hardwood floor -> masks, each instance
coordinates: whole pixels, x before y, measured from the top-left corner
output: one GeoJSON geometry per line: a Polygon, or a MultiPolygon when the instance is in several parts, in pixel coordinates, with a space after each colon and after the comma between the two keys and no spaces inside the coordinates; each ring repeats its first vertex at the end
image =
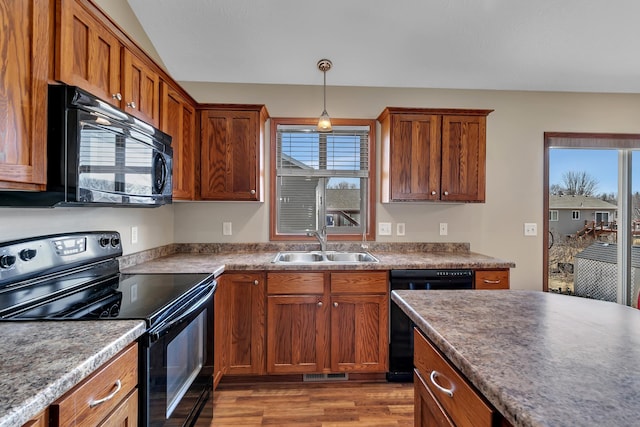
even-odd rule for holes
{"type": "Polygon", "coordinates": [[[214,418],[211,427],[232,426],[281,426],[328,427],[359,426],[372,427],[413,426],[413,384],[358,382],[334,382],[332,383],[309,383],[238,385],[220,385],[214,393],[214,418]]]}

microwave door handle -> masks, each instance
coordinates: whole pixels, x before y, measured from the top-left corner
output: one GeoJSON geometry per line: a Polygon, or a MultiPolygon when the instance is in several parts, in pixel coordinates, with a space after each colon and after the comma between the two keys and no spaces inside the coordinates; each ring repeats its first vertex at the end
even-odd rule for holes
{"type": "Polygon", "coordinates": [[[156,327],[149,331],[149,336],[151,344],[156,341],[160,338],[168,333],[172,328],[181,323],[193,313],[200,309],[205,303],[206,305],[208,299],[212,297],[216,290],[216,286],[212,285],[210,290],[205,297],[201,298],[199,302],[194,306],[182,314],[177,318],[168,322],[164,322],[156,327]]]}

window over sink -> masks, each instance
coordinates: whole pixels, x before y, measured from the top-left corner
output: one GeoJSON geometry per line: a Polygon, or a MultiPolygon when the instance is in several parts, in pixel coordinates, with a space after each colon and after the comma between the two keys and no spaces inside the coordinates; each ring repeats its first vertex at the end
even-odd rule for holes
{"type": "Polygon", "coordinates": [[[374,238],[375,207],[375,121],[359,119],[334,119],[332,132],[320,132],[316,130],[317,119],[286,118],[272,118],[271,123],[271,203],[270,240],[306,240],[308,231],[326,229],[329,240],[357,240],[374,238]]]}

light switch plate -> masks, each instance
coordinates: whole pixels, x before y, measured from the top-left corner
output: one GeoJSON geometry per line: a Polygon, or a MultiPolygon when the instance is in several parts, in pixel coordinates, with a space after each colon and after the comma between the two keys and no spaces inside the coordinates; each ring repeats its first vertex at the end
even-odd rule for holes
{"type": "Polygon", "coordinates": [[[537,224],[535,223],[524,223],[524,235],[527,236],[537,236],[537,224]]]}
{"type": "Polygon", "coordinates": [[[385,222],[381,222],[379,223],[378,224],[378,234],[381,235],[391,235],[391,223],[385,222]]]}
{"type": "Polygon", "coordinates": [[[232,235],[232,222],[223,222],[223,235],[227,235],[228,236],[232,235]]]}
{"type": "Polygon", "coordinates": [[[448,235],[448,223],[440,223],[439,226],[439,233],[441,236],[448,235]]]}

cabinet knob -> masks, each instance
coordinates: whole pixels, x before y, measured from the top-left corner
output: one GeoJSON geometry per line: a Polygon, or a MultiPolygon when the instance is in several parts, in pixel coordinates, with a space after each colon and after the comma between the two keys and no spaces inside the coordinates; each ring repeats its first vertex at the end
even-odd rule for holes
{"type": "Polygon", "coordinates": [[[259,281],[258,280],[254,280],[253,285],[258,285],[259,283],[259,281]]]}
{"type": "Polygon", "coordinates": [[[112,99],[117,99],[115,100],[121,101],[122,99],[122,95],[119,93],[114,93],[116,94],[112,94],[112,99]]]}
{"type": "Polygon", "coordinates": [[[433,190],[432,192],[431,190],[431,195],[436,195],[437,194],[435,190],[433,190]]]}
{"type": "Polygon", "coordinates": [[[333,305],[334,307],[338,307],[339,306],[338,302],[334,302],[333,305]]]}
{"type": "Polygon", "coordinates": [[[136,104],[133,100],[132,102],[127,103],[127,106],[131,108],[135,108],[134,109],[136,108],[136,104]]]}
{"type": "Polygon", "coordinates": [[[323,305],[322,301],[318,301],[317,305],[318,307],[322,307],[323,305]]]}
{"type": "Polygon", "coordinates": [[[250,189],[250,194],[253,195],[257,194],[256,193],[256,191],[252,189],[251,191],[250,189]]]}
{"type": "Polygon", "coordinates": [[[450,195],[449,194],[448,191],[444,191],[443,195],[444,194],[446,196],[450,195]]]}

